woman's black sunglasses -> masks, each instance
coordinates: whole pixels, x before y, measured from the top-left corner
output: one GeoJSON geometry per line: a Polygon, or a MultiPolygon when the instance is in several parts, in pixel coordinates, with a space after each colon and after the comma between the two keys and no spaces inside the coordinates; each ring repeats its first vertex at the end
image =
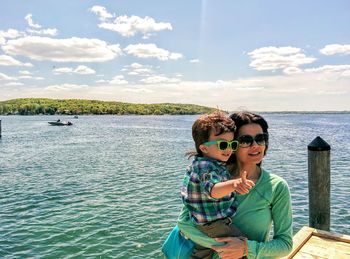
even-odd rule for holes
{"type": "Polygon", "coordinates": [[[267,144],[268,142],[268,134],[266,133],[260,133],[253,137],[254,136],[248,135],[243,135],[238,137],[237,139],[239,143],[239,146],[244,148],[245,147],[249,147],[254,144],[252,143],[255,141],[258,145],[263,146],[267,144]]]}

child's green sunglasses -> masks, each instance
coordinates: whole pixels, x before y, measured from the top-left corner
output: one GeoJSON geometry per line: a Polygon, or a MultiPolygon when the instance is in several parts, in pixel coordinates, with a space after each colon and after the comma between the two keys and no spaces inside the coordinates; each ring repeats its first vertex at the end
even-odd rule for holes
{"type": "Polygon", "coordinates": [[[234,151],[236,151],[239,145],[239,142],[236,140],[229,141],[221,140],[218,140],[214,141],[209,141],[202,144],[206,146],[210,145],[217,144],[218,149],[222,151],[227,150],[229,148],[230,148],[234,151]]]}

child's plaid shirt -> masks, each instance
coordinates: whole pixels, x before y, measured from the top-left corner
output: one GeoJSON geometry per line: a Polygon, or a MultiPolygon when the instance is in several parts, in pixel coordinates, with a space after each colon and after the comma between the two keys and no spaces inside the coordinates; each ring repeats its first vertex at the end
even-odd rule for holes
{"type": "Polygon", "coordinates": [[[201,157],[195,156],[195,157],[192,163],[187,169],[181,190],[181,194],[184,205],[189,209],[192,219],[198,224],[204,224],[222,218],[230,217],[235,213],[236,209],[233,204],[235,195],[234,192],[227,196],[217,199],[210,197],[211,190],[216,183],[223,182],[229,180],[231,177],[226,168],[225,163],[217,161],[217,160],[205,157],[201,157]]]}

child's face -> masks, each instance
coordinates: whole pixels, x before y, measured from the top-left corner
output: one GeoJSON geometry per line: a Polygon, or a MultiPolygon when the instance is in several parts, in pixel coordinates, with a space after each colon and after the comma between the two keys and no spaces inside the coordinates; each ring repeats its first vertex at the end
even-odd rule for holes
{"type": "MultiPolygon", "coordinates": [[[[218,144],[213,144],[209,145],[200,145],[200,148],[203,153],[204,156],[207,157],[215,159],[220,161],[225,162],[228,160],[232,153],[232,149],[230,148],[229,148],[225,150],[220,150],[217,145],[218,144]]],[[[212,133],[209,136],[208,142],[209,141],[216,141],[218,140],[231,141],[235,138],[233,132],[227,132],[216,136],[212,133]]]]}

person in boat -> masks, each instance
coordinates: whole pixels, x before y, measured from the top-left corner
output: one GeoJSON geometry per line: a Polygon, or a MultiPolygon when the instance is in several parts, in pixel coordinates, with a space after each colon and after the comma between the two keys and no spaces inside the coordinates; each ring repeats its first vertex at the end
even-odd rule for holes
{"type": "MultiPolygon", "coordinates": [[[[211,237],[222,237],[241,236],[244,234],[232,223],[231,218],[234,214],[236,210],[234,203],[236,192],[243,195],[247,193],[254,185],[253,181],[246,180],[244,175],[240,178],[232,179],[225,165],[230,156],[238,147],[238,141],[234,139],[234,133],[235,125],[234,121],[221,112],[216,111],[208,115],[204,115],[198,118],[194,123],[192,127],[192,134],[195,144],[196,152],[189,152],[190,156],[195,156],[185,175],[181,192],[183,203],[189,212],[191,219],[199,230],[211,237]]],[[[194,258],[212,258],[214,252],[212,249],[196,244],[192,256],[194,258]]]]}
{"type": "Polygon", "coordinates": [[[178,225],[182,233],[197,244],[212,249],[217,252],[212,257],[226,259],[241,258],[245,256],[249,258],[279,258],[289,253],[292,249],[293,244],[292,233],[292,215],[290,191],[287,182],[282,178],[274,174],[268,172],[262,168],[262,161],[267,151],[269,142],[268,125],[266,121],[262,116],[246,111],[233,113],[230,117],[236,124],[235,138],[240,143],[237,151],[231,155],[227,163],[227,168],[233,179],[241,178],[245,171],[247,179],[254,182],[255,186],[246,194],[242,194],[236,193],[235,201],[236,211],[231,218],[234,225],[239,228],[247,238],[235,237],[223,237],[213,239],[198,229],[193,221],[187,208],[184,206],[178,220],[178,225]],[[272,236],[270,233],[272,224],[273,228],[272,236]]]}

